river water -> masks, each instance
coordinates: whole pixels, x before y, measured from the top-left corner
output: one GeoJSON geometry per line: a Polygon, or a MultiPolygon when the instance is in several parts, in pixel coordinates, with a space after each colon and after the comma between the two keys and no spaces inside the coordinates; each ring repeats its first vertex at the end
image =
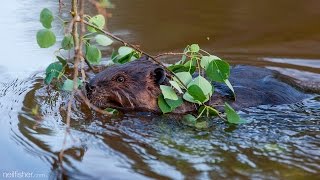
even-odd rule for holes
{"type": "MultiPolygon", "coordinates": [[[[320,97],[316,95],[297,104],[274,106],[262,106],[243,110],[239,112],[243,118],[248,119],[250,123],[237,126],[232,126],[213,118],[210,129],[200,130],[186,126],[172,118],[141,113],[122,116],[111,120],[92,112],[75,101],[70,133],[67,143],[63,145],[65,130],[65,110],[68,94],[59,92],[43,84],[44,70],[49,63],[53,62],[55,48],[39,49],[35,40],[36,31],[41,28],[39,21],[39,13],[45,6],[58,15],[58,1],[27,0],[23,1],[12,0],[3,2],[0,8],[0,38],[2,42],[0,46],[0,179],[8,177],[12,173],[18,172],[31,173],[39,179],[52,179],[66,177],[74,179],[214,179],[222,178],[239,179],[320,179],[320,97]],[[57,156],[64,146],[63,169],[57,156]],[[38,105],[41,117],[34,116],[30,111],[38,105]]],[[[116,8],[111,10],[112,16],[108,22],[108,29],[115,34],[132,43],[140,45],[142,49],[152,54],[172,51],[181,52],[187,44],[197,43],[205,49],[228,60],[231,64],[247,64],[274,69],[303,80],[320,82],[320,0],[284,0],[280,1],[272,0],[257,1],[251,0],[236,1],[226,0],[201,1],[183,0],[169,1],[131,0],[124,1],[112,0],[116,8]]],[[[53,29],[58,35],[57,41],[61,41],[62,36],[61,25],[55,20],[53,29]]],[[[104,52],[106,61],[110,54],[110,49],[106,49],[104,52]]],[[[94,15],[94,8],[88,6],[86,10],[94,15]]],[[[166,61],[176,61],[175,57],[167,57],[166,61]]]]}

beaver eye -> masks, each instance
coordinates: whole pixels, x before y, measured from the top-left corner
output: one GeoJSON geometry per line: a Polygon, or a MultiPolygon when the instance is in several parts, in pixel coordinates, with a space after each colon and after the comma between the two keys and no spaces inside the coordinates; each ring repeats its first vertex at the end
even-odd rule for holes
{"type": "Polygon", "coordinates": [[[124,82],[125,80],[125,78],[121,76],[117,77],[116,81],[120,83],[124,82]]]}

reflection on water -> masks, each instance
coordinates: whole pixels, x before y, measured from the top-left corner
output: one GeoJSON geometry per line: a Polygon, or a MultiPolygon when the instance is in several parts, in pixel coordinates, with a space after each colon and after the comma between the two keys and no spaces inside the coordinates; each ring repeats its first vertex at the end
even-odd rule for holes
{"type": "MultiPolygon", "coordinates": [[[[185,126],[179,121],[169,116],[164,117],[147,114],[128,114],[111,120],[93,112],[78,102],[74,102],[70,135],[66,143],[62,170],[57,156],[62,149],[65,130],[64,121],[66,114],[65,110],[68,94],[46,86],[42,82],[43,74],[35,71],[42,70],[51,61],[53,48],[47,50],[39,49],[35,43],[34,36],[39,27],[38,14],[44,6],[58,12],[57,1],[5,1],[0,12],[0,20],[1,28],[0,38],[9,44],[1,44],[2,56],[0,60],[0,172],[5,171],[20,170],[46,174],[48,178],[69,177],[76,179],[97,178],[121,179],[125,178],[144,179],[150,178],[161,179],[179,179],[188,178],[193,179],[234,178],[281,179],[301,178],[316,179],[320,174],[320,140],[320,97],[315,97],[293,105],[267,106],[246,109],[240,112],[241,116],[251,121],[251,123],[238,126],[232,126],[213,118],[210,129],[201,131],[185,126]],[[30,113],[38,104],[40,109],[41,118],[30,113]],[[7,16],[12,12],[18,12],[12,16],[7,16]]],[[[135,44],[140,44],[142,48],[153,54],[157,54],[164,51],[181,50],[187,44],[195,42],[225,58],[234,64],[249,64],[274,69],[306,81],[319,81],[320,63],[320,46],[319,1],[284,0],[280,2],[275,0],[262,1],[246,0],[239,2],[228,0],[218,0],[207,2],[200,2],[188,0],[162,1],[135,0],[125,1],[112,1],[117,6],[109,23],[109,30],[135,44]]],[[[53,27],[56,32],[61,31],[58,23],[53,27]]],[[[176,61],[175,57],[167,57],[167,61],[176,61]]],[[[94,8],[87,7],[94,14],[94,8]]],[[[109,48],[103,53],[108,55],[109,48]]]]}
{"type": "MultiPolygon", "coordinates": [[[[319,150],[320,145],[319,141],[320,135],[320,96],[293,105],[267,106],[246,109],[239,113],[252,123],[239,126],[231,126],[217,119],[213,120],[210,130],[201,131],[185,126],[171,117],[163,117],[147,114],[126,115],[120,118],[109,119],[93,112],[87,112],[86,108],[79,104],[75,104],[72,125],[71,135],[65,147],[66,153],[64,161],[65,175],[81,178],[88,177],[94,178],[105,177],[114,178],[133,177],[138,178],[151,177],[159,179],[169,178],[180,179],[187,177],[192,178],[242,177],[261,178],[279,178],[314,177],[320,170],[319,150]]],[[[64,133],[63,120],[65,116],[64,103],[68,98],[60,95],[54,90],[48,90],[39,80],[25,96],[23,103],[24,113],[19,115],[18,127],[23,139],[34,145],[26,144],[22,146],[29,152],[40,156],[51,165],[52,171],[51,176],[60,176],[62,172],[58,165],[58,155],[61,150],[64,133]],[[26,112],[37,104],[40,105],[44,120],[39,122],[31,115],[26,112]]]]}

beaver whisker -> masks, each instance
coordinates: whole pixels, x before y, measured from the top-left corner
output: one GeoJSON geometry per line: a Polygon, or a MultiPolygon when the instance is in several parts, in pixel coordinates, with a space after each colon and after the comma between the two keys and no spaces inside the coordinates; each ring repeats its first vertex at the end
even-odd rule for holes
{"type": "Polygon", "coordinates": [[[129,94],[122,90],[120,90],[125,96],[128,100],[130,104],[131,107],[134,108],[134,106],[130,98],[129,94]]]}
{"type": "Polygon", "coordinates": [[[118,98],[120,102],[118,102],[122,105],[120,106],[123,106],[123,102],[122,98],[119,93],[118,91],[113,91],[114,95],[115,93],[118,98]]]}

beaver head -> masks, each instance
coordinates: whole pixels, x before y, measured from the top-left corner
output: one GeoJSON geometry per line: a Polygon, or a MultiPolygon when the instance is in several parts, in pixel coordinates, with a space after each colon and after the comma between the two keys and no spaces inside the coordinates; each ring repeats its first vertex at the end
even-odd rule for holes
{"type": "Polygon", "coordinates": [[[148,57],[144,56],[144,57],[126,64],[109,67],[99,73],[86,85],[87,95],[92,104],[100,108],[104,109],[108,107],[119,109],[128,110],[160,112],[157,103],[157,99],[161,92],[160,85],[166,82],[166,72],[162,67],[148,60],[148,57]]]}

